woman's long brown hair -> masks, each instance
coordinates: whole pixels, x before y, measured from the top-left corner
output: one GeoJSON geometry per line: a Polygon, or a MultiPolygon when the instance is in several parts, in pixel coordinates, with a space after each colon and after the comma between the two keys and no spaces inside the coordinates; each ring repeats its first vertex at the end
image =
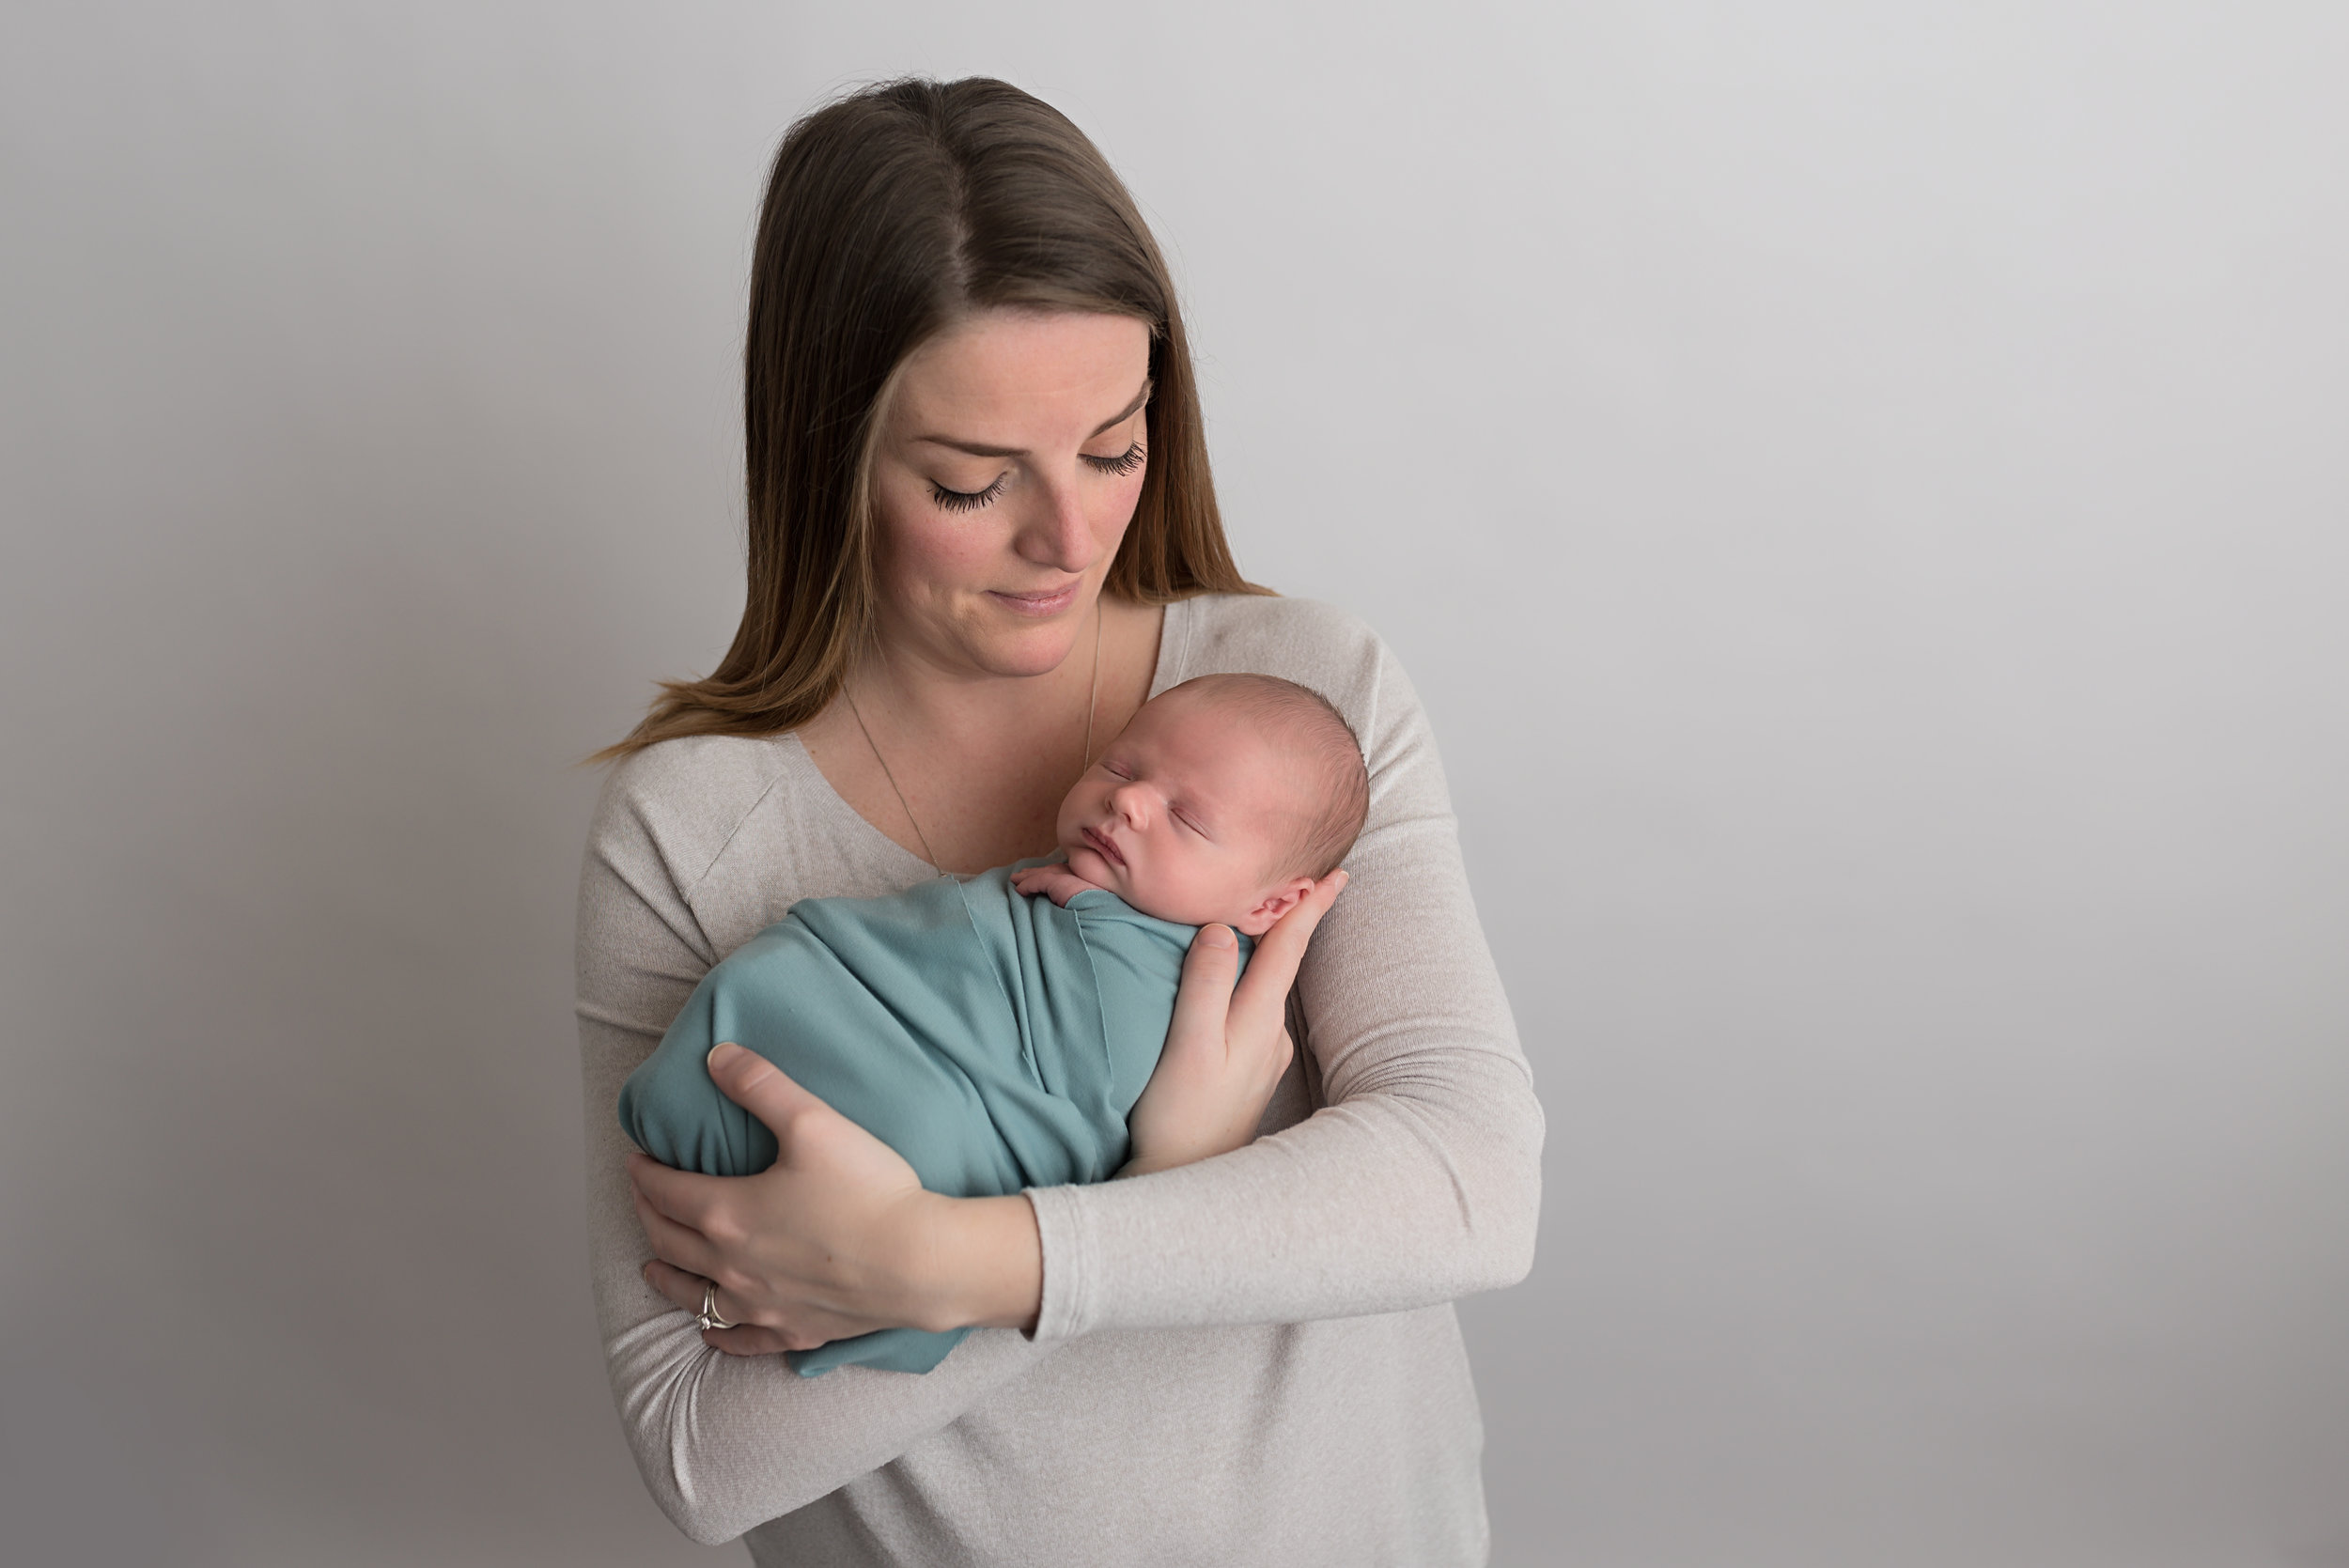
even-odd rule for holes
{"type": "Polygon", "coordinates": [[[1003,306],[1095,311],[1137,318],[1152,329],[1145,475],[1135,514],[1108,573],[1104,590],[1138,603],[1161,603],[1203,593],[1265,593],[1240,577],[1224,538],[1212,484],[1190,357],[1167,266],[1127,191],[1095,146],[1058,111],[1004,82],[976,77],[951,83],[904,79],[862,92],[808,115],[784,137],[772,167],[754,247],[745,357],[748,589],[742,621],[723,660],[706,679],[666,681],[645,721],[593,760],[616,758],[668,738],[700,735],[768,735],[803,724],[829,705],[874,621],[868,474],[879,411],[894,371],[922,342],[976,311],[1003,306]]]}

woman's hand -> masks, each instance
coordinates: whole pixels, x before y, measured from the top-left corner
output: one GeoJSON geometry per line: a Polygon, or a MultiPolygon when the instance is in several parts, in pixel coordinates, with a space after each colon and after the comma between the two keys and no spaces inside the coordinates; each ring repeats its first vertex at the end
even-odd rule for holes
{"type": "MultiPolygon", "coordinates": [[[[1043,1260],[1034,1213],[1024,1197],[953,1199],[926,1191],[904,1158],[753,1052],[723,1044],[709,1057],[712,1081],[768,1126],[780,1146],[775,1165],[754,1177],[720,1178],[676,1171],[637,1153],[629,1161],[637,1214],[657,1256],[644,1267],[647,1282],[677,1307],[698,1312],[708,1282],[716,1284],[715,1312],[735,1326],[703,1332],[706,1343],[743,1357],[805,1348],[878,1328],[903,1326],[941,1330],[971,1325],[1032,1327],[1040,1305],[1043,1260]]],[[[1284,1027],[1285,999],[1312,933],[1347,878],[1333,872],[1263,937],[1236,988],[1237,944],[1227,927],[1204,927],[1188,955],[1165,1049],[1129,1121],[1134,1154],[1120,1176],[1190,1163],[1249,1143],[1295,1049],[1284,1027]]]]}
{"type": "Polygon", "coordinates": [[[1186,959],[1169,1034],[1158,1066],[1128,1120],[1133,1152],[1120,1177],[1176,1167],[1243,1146],[1252,1141],[1266,1106],[1294,1056],[1294,1045],[1285,1028],[1285,1001],[1311,936],[1348,877],[1343,870],[1324,877],[1257,942],[1250,965],[1235,989],[1237,956],[1236,938],[1224,925],[1202,926],[1186,959]]]}
{"type": "Polygon", "coordinates": [[[801,1349],[886,1327],[942,1329],[972,1325],[1032,1326],[1041,1298],[1041,1250],[1032,1209],[1024,1198],[953,1199],[927,1192],[904,1158],[756,1054],[723,1043],[710,1052],[709,1070],[716,1086],[770,1127],[780,1148],[775,1164],[757,1175],[726,1179],[679,1172],[636,1153],[628,1160],[637,1214],[657,1256],[643,1271],[657,1292],[688,1312],[702,1309],[706,1281],[717,1285],[715,1310],[737,1327],[704,1331],[705,1342],[730,1354],[748,1356],[801,1349]]]}

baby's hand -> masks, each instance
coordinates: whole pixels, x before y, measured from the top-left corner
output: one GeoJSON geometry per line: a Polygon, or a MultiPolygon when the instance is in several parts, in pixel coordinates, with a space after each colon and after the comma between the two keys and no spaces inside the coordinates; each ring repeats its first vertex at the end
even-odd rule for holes
{"type": "Polygon", "coordinates": [[[1048,895],[1056,906],[1065,908],[1074,896],[1096,886],[1076,875],[1064,863],[1054,863],[1013,871],[1011,880],[1016,890],[1026,896],[1048,895]]]}

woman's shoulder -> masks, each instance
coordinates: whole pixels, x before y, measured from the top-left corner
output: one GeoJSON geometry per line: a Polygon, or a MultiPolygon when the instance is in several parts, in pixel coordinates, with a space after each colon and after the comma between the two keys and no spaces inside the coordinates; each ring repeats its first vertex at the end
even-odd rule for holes
{"type": "Polygon", "coordinates": [[[1336,657],[1346,660],[1380,644],[1370,625],[1347,610],[1319,600],[1278,595],[1208,594],[1177,602],[1192,623],[1188,630],[1194,648],[1238,650],[1306,662],[1336,657]]]}
{"type": "Polygon", "coordinates": [[[1417,703],[1387,646],[1366,621],[1346,609],[1320,601],[1282,596],[1210,595],[1181,601],[1172,608],[1182,624],[1182,640],[1169,684],[1210,674],[1249,673],[1277,675],[1304,685],[1327,698],[1363,736],[1378,718],[1394,718],[1394,699],[1401,695],[1413,709],[1417,703]]]}
{"type": "Polygon", "coordinates": [[[631,839],[654,850],[682,884],[690,885],[708,870],[752,815],[780,795],[788,797],[801,784],[803,753],[787,733],[763,737],[697,736],[663,740],[627,755],[613,766],[605,780],[591,830],[591,843],[609,845],[631,839]]]}

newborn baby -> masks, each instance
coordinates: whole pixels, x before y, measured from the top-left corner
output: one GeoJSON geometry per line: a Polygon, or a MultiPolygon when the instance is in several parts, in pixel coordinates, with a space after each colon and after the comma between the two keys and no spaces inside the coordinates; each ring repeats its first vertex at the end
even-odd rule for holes
{"type": "MultiPolygon", "coordinates": [[[[904,1156],[927,1189],[954,1196],[988,1196],[1110,1177],[1128,1157],[1127,1120],[1162,1050],[1184,959],[1198,926],[1221,922],[1239,934],[1240,956],[1346,856],[1366,817],[1368,783],[1360,747],[1342,718],[1318,694],[1278,677],[1227,674],[1190,680],[1147,702],[1062,801],[1056,831],[1063,860],[931,881],[883,898],[806,899],[706,974],[657,1049],[623,1085],[618,1115],[633,1141],[661,1163],[715,1175],[751,1175],[772,1164],[778,1150],[770,1130],[717,1090],[705,1066],[708,1050],[727,1040],[754,1051],[904,1156]]],[[[932,1369],[966,1332],[886,1328],[786,1357],[801,1376],[853,1363],[917,1373],[932,1369]]]]}

